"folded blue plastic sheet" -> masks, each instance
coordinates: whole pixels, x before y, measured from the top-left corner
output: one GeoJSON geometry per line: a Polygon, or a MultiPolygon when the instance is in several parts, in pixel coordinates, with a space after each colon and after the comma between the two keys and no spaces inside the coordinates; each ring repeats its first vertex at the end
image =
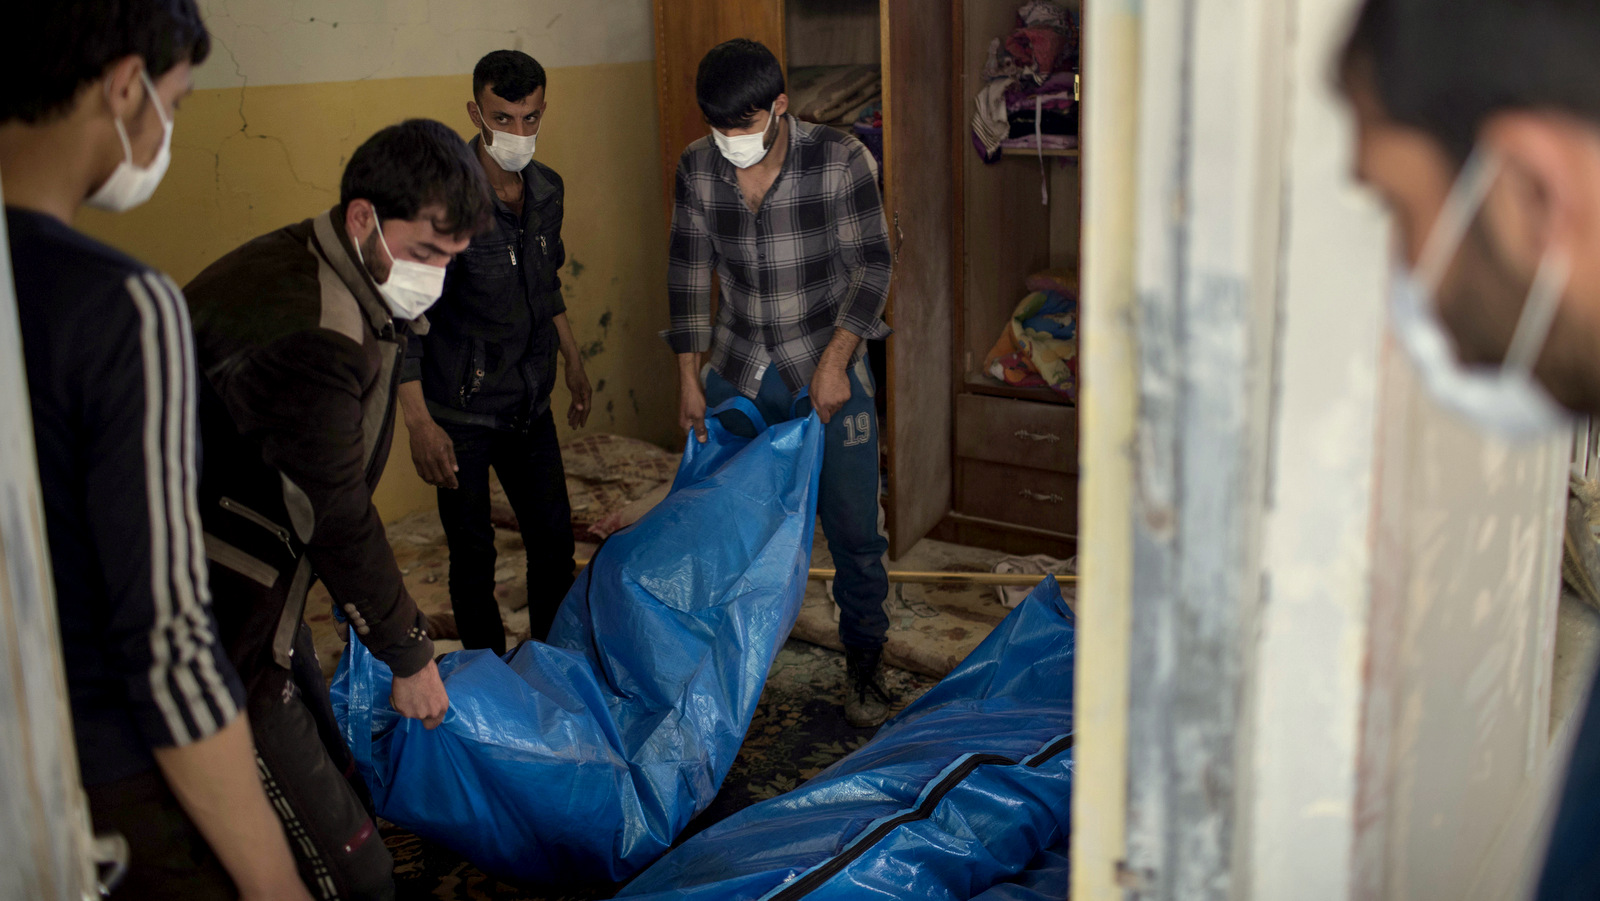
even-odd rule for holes
{"type": "MultiPolygon", "coordinates": [[[[564,601],[548,643],[527,642],[503,659],[484,650],[446,654],[439,667],[452,704],[443,724],[431,732],[394,712],[388,702],[392,674],[357,641],[345,653],[331,689],[334,707],[380,815],[460,853],[487,871],[525,880],[563,883],[623,880],[661,855],[687,823],[711,802],[742,743],[771,665],[799,612],[809,568],[822,449],[822,425],[813,414],[740,439],[709,419],[709,442],[690,440],[672,492],[637,524],[610,537],[564,601]]],[[[733,404],[759,424],[753,405],[733,404]]]]}
{"type": "Polygon", "coordinates": [[[781,901],[880,898],[1017,901],[1044,896],[1064,897],[1071,786],[1073,619],[1052,577],[1030,594],[962,664],[933,689],[884,726],[870,743],[792,792],[744,810],[694,836],[637,877],[618,897],[658,899],[777,899],[781,901]]]}
{"type": "Polygon", "coordinates": [[[1064,840],[1062,844],[1041,851],[1021,873],[974,896],[970,901],[1061,901],[1068,897],[1070,888],[1070,855],[1068,845],[1064,840]]]}

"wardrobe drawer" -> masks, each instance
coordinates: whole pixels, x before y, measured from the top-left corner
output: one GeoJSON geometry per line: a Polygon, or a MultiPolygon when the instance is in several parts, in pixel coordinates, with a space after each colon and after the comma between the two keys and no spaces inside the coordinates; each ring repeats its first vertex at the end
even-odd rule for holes
{"type": "Polygon", "coordinates": [[[970,459],[958,459],[956,511],[966,515],[1064,534],[1075,534],[1077,522],[1077,476],[970,459]]]}
{"type": "Polygon", "coordinates": [[[957,396],[955,423],[957,456],[1061,473],[1074,473],[1078,470],[1077,407],[971,394],[957,396]]]}

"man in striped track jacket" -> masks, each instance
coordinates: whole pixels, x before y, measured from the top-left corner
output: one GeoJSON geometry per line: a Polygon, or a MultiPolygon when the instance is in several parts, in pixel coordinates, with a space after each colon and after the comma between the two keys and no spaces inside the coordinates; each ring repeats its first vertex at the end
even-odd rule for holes
{"type": "Polygon", "coordinates": [[[111,897],[307,899],[284,835],[260,783],[240,682],[225,655],[212,613],[197,505],[196,379],[186,305],[171,279],[72,229],[81,204],[122,211],[148,197],[165,168],[177,101],[190,90],[191,67],[205,58],[210,44],[193,0],[74,0],[18,6],[0,31],[0,56],[21,73],[0,96],[0,170],[5,178],[6,219],[78,763],[96,833],[119,832],[130,843],[129,870],[111,897]]]}

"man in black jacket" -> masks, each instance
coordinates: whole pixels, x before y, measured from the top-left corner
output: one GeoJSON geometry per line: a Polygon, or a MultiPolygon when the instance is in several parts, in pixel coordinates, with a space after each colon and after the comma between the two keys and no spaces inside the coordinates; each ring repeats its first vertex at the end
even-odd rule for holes
{"type": "Polygon", "coordinates": [[[196,353],[202,374],[201,422],[205,448],[200,504],[222,638],[245,684],[264,783],[290,834],[306,880],[329,896],[385,897],[393,894],[391,859],[369,818],[353,760],[338,731],[302,613],[311,581],[321,578],[353,635],[394,671],[392,705],[403,715],[437,726],[448,706],[423,616],[406,590],[371,497],[390,450],[399,370],[409,335],[427,328],[422,313],[438,295],[446,266],[489,214],[489,195],[480,170],[454,133],[436,121],[412,120],[381,130],[354,152],[342,178],[340,204],[316,217],[257,238],[212,264],[186,288],[196,334],[196,353]]]}
{"type": "Polygon", "coordinates": [[[566,260],[561,235],[564,193],[560,176],[532,159],[545,108],[545,70],[521,51],[504,50],[488,54],[476,65],[468,116],[481,133],[467,145],[495,192],[493,221],[450,266],[442,299],[430,314],[431,332],[410,346],[400,393],[414,461],[423,480],[438,487],[439,509],[450,550],[450,592],[460,637],[466,647],[506,651],[505,630],[494,594],[495,546],[490,514],[489,468],[494,467],[519,523],[526,549],[531,637],[542,641],[572,580],[574,544],[569,503],[550,398],[554,386],[556,350],[560,351],[572,400],[566,419],[573,428],[584,425],[590,412],[591,389],[566,316],[558,271],[566,260]]]}

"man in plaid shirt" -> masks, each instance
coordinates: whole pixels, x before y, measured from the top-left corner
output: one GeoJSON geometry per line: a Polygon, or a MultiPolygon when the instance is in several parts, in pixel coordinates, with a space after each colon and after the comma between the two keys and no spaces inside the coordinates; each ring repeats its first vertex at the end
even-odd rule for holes
{"type": "Polygon", "coordinates": [[[706,409],[740,394],[752,400],[769,425],[795,416],[795,398],[804,388],[827,431],[818,510],[838,573],[833,592],[841,610],[839,635],[846,648],[849,685],[844,714],[854,727],[874,726],[886,719],[893,701],[881,682],[880,661],[888,623],[883,607],[888,585],[883,559],[888,543],[880,529],[878,441],[873,385],[862,339],[883,339],[890,331],[881,319],[890,283],[892,258],[873,159],[860,141],[829,128],[788,117],[783,72],[772,52],[757,42],[740,39],[714,47],[701,62],[697,77],[697,100],[713,132],[685,149],[677,172],[669,267],[671,327],[664,335],[679,357],[681,426],[703,440],[706,409]],[[714,326],[709,313],[712,270],[719,276],[721,299],[714,326]],[[701,383],[702,355],[709,351],[710,361],[701,383]]]}

